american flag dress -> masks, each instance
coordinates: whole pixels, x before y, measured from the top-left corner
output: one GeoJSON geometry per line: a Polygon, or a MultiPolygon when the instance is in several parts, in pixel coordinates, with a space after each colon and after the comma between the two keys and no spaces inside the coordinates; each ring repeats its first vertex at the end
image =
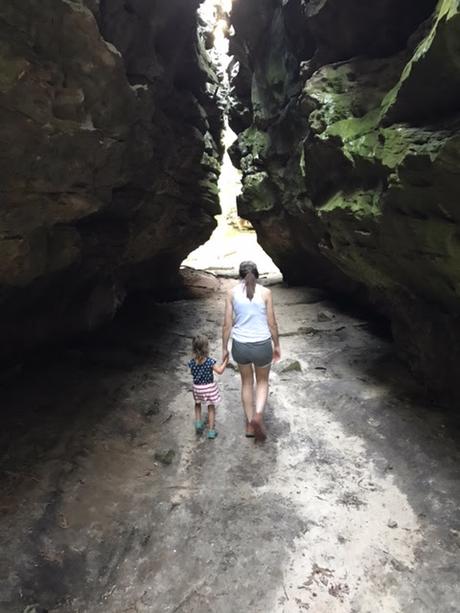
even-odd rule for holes
{"type": "Polygon", "coordinates": [[[190,360],[188,364],[192,374],[193,380],[193,388],[192,388],[194,400],[196,403],[200,403],[217,406],[221,403],[221,397],[219,389],[214,379],[213,367],[216,363],[215,359],[207,357],[204,362],[199,363],[194,359],[190,360]]]}

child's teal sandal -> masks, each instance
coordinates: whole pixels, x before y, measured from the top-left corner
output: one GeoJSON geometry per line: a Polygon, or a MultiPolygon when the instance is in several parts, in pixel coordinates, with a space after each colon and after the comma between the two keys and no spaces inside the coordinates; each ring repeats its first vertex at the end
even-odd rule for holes
{"type": "Polygon", "coordinates": [[[204,422],[201,420],[196,420],[195,423],[195,430],[196,434],[202,434],[205,426],[204,422]]]}
{"type": "Polygon", "coordinates": [[[218,433],[216,430],[208,430],[207,437],[209,439],[215,439],[217,437],[218,433]]]}

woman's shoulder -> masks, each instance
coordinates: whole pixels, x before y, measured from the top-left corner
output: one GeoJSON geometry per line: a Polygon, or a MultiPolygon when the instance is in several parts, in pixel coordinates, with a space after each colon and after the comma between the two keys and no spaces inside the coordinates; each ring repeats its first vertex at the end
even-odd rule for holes
{"type": "Polygon", "coordinates": [[[267,299],[271,294],[271,290],[268,288],[262,285],[258,284],[258,286],[261,296],[265,299],[267,299]]]}

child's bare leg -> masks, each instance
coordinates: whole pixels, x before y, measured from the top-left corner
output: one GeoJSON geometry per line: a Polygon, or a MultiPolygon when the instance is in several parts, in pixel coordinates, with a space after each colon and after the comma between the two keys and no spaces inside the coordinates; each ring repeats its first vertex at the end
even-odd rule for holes
{"type": "Polygon", "coordinates": [[[208,405],[208,429],[212,431],[215,430],[215,406],[213,405],[208,405]]]}
{"type": "Polygon", "coordinates": [[[197,421],[201,421],[201,403],[195,403],[195,420],[197,421]]]}

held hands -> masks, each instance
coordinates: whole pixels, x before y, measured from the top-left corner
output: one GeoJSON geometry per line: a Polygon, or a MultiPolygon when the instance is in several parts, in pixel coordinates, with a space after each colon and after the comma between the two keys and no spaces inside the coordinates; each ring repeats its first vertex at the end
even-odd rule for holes
{"type": "Polygon", "coordinates": [[[228,352],[223,352],[222,363],[218,365],[216,363],[213,367],[213,371],[220,375],[222,375],[226,368],[229,360],[229,352],[227,351],[228,352]]]}
{"type": "Polygon", "coordinates": [[[229,360],[229,353],[228,351],[224,354],[223,358],[222,363],[220,366],[220,374],[223,374],[228,364],[229,360]]]}

